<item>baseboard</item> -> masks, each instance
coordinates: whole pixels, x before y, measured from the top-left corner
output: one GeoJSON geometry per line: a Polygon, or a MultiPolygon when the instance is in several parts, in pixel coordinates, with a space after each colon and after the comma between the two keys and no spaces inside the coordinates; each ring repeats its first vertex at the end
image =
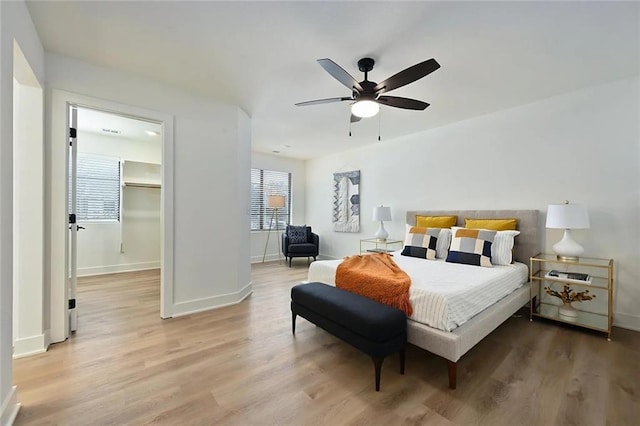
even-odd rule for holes
{"type": "Polygon", "coordinates": [[[337,257],[333,257],[325,254],[321,254],[318,256],[318,260],[334,260],[343,259],[344,257],[345,256],[337,257]]]}
{"type": "MultiPolygon", "coordinates": [[[[265,262],[280,261],[286,261],[282,255],[279,256],[275,254],[265,256],[265,262]]],[[[334,260],[341,259],[344,257],[333,257],[321,254],[317,256],[317,260],[334,260]]],[[[263,256],[251,256],[251,263],[253,264],[258,263],[262,263],[263,256]]],[[[299,258],[304,258],[303,256],[299,258]]]]}
{"type": "Polygon", "coordinates": [[[49,329],[44,331],[44,340],[46,349],[48,350],[48,347],[52,344],[52,340],[50,335],[50,331],[49,329]]]}
{"type": "Polygon", "coordinates": [[[16,339],[14,343],[14,352],[13,357],[14,359],[21,358],[46,352],[48,347],[49,342],[48,331],[43,334],[22,338],[16,339]]]}
{"type": "MultiPolygon", "coordinates": [[[[279,256],[276,254],[267,254],[264,259],[265,259],[264,262],[278,261],[279,260],[284,261],[284,257],[282,254],[279,256]]],[[[251,258],[251,262],[252,264],[257,263],[261,263],[263,262],[263,258],[262,254],[257,256],[252,256],[251,258]]]]}
{"type": "Polygon", "coordinates": [[[13,386],[9,392],[7,396],[0,407],[0,425],[5,426],[12,426],[17,416],[21,406],[17,399],[17,387],[13,386]]]}
{"type": "Polygon", "coordinates": [[[614,313],[614,326],[640,332],[640,316],[628,314],[614,313]]]}
{"type": "Polygon", "coordinates": [[[101,275],[114,273],[127,272],[140,271],[144,270],[157,269],[161,267],[161,261],[150,261],[148,262],[144,262],[125,264],[112,265],[82,268],[78,268],[77,273],[79,277],[101,275]]]}
{"type": "Polygon", "coordinates": [[[172,317],[177,317],[224,307],[240,303],[252,293],[252,283],[250,283],[237,292],[228,294],[182,302],[174,304],[172,308],[172,317]]]}

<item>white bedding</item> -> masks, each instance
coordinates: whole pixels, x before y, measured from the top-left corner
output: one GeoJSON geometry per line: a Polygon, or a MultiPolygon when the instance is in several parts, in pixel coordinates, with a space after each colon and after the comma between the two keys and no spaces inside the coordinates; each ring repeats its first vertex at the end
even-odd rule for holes
{"type": "MultiPolygon", "coordinates": [[[[503,266],[495,266],[491,268],[450,263],[440,260],[429,260],[403,256],[398,252],[393,252],[394,262],[411,277],[410,298],[413,309],[413,313],[410,319],[444,331],[450,331],[460,326],[477,314],[523,285],[528,279],[528,269],[526,265],[519,263],[503,266]]],[[[335,285],[335,271],[342,260],[315,261],[309,266],[308,281],[325,283],[335,285]]]]}

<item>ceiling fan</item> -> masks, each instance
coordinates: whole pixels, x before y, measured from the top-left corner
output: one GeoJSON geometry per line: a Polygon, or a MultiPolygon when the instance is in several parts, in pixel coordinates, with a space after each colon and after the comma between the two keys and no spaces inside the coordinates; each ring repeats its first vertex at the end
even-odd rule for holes
{"type": "Polygon", "coordinates": [[[403,70],[381,82],[377,83],[368,80],[368,74],[373,68],[375,61],[371,58],[362,58],[357,63],[360,71],[364,73],[364,81],[358,82],[342,68],[330,59],[325,58],[316,60],[330,75],[352,91],[351,97],[337,97],[296,103],[295,106],[304,106],[346,101],[354,102],[351,107],[351,122],[357,122],[363,118],[372,117],[378,113],[380,104],[393,107],[412,110],[423,110],[429,107],[428,103],[413,99],[393,96],[380,96],[384,93],[398,88],[420,79],[441,67],[434,58],[422,62],[403,70]]]}

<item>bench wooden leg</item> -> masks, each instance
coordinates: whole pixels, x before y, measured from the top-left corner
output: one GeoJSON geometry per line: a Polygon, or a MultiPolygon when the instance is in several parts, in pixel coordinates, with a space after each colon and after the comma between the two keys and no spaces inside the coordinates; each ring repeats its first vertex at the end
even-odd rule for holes
{"type": "Polygon", "coordinates": [[[457,363],[447,360],[448,372],[449,384],[449,388],[452,389],[456,389],[457,375],[457,363]]]}
{"type": "Polygon", "coordinates": [[[381,367],[384,360],[384,358],[382,357],[372,357],[374,363],[375,371],[375,383],[376,391],[380,391],[380,385],[381,367]]]}
{"type": "Polygon", "coordinates": [[[292,313],[292,331],[295,336],[296,320],[297,314],[293,312],[292,313]]]}
{"type": "Polygon", "coordinates": [[[400,374],[404,375],[405,369],[405,351],[403,348],[400,352],[400,374]]]}

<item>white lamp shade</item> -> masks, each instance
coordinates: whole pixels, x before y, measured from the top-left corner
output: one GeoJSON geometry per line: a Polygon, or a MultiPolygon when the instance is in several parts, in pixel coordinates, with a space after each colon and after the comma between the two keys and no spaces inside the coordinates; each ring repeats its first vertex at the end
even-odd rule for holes
{"type": "Polygon", "coordinates": [[[352,105],[351,109],[351,113],[355,116],[362,118],[366,118],[374,116],[379,112],[380,107],[378,103],[374,101],[370,100],[363,100],[357,102],[352,105]]]}
{"type": "Polygon", "coordinates": [[[584,229],[590,227],[589,219],[587,210],[585,206],[580,204],[552,204],[548,206],[547,213],[546,228],[557,229],[584,229]]]}
{"type": "Polygon", "coordinates": [[[391,214],[390,207],[380,206],[376,207],[374,207],[373,212],[373,221],[390,221],[391,219],[391,214]]]}
{"type": "Polygon", "coordinates": [[[268,207],[273,208],[281,208],[285,207],[285,196],[281,195],[269,195],[267,198],[268,207]]]}

